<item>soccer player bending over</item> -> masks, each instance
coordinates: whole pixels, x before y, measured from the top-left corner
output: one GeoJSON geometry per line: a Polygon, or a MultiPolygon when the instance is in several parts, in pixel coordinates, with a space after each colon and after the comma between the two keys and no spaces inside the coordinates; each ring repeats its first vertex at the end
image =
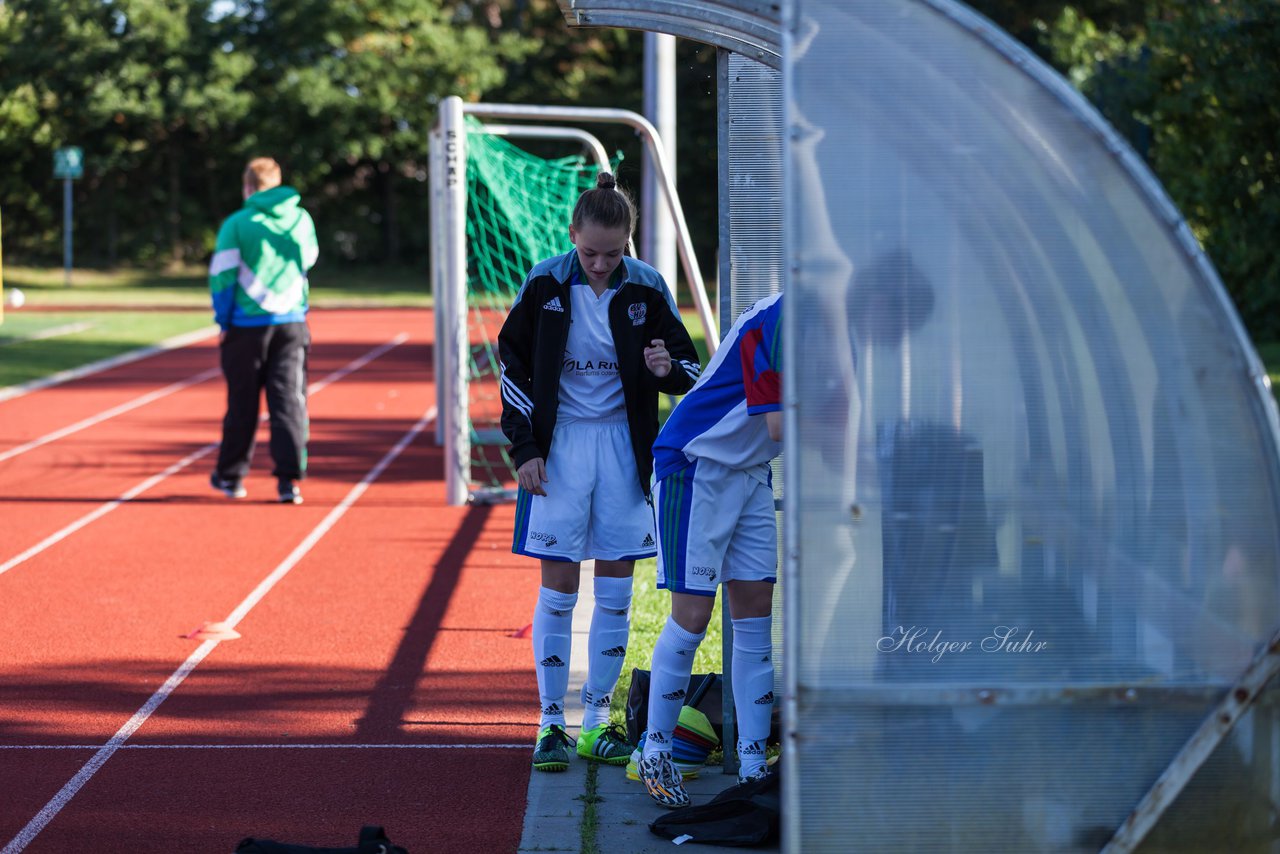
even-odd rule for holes
{"type": "Polygon", "coordinates": [[[777,559],[777,533],[769,462],[781,452],[780,326],[782,294],[762,298],[739,317],[695,386],[673,410],[654,444],[655,483],[653,491],[658,534],[657,587],[671,590],[671,612],[652,652],[647,731],[637,773],[651,796],[662,806],[674,808],[690,804],[681,774],[671,758],[672,738],[689,683],[694,656],[710,620],[718,584],[724,583],[733,626],[732,689],[738,723],[739,781],[758,779],[769,773],[765,753],[773,702],[771,618],[777,559]]]}
{"type": "Polygon", "coordinates": [[[658,394],[684,394],[701,372],[696,350],[679,318],[673,296],[657,270],[623,253],[636,223],[634,207],[609,173],[599,174],[596,187],[580,195],[568,233],[576,249],[536,264],[525,280],[499,335],[503,430],[509,441],[519,483],[513,551],[541,561],[541,585],[531,631],[542,714],[531,764],[538,771],[566,771],[575,741],[564,732],[573,610],[578,596],[580,560],[594,558],[594,606],[588,642],[589,671],[583,688],[584,718],[575,751],[584,759],[624,765],[633,749],[620,728],[609,724],[610,700],[622,667],[628,641],[634,560],[655,555],[654,522],[649,500],[653,441],[658,432],[658,394]]]}

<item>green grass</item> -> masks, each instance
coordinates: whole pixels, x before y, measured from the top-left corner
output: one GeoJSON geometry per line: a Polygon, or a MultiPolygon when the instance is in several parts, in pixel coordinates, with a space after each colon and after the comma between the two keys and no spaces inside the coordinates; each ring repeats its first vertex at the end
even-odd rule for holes
{"type": "MultiPolygon", "coordinates": [[[[121,269],[112,270],[73,269],[70,288],[65,285],[63,268],[45,268],[5,266],[4,287],[23,290],[30,308],[78,306],[173,308],[207,308],[209,304],[207,269],[200,265],[173,270],[121,269]]],[[[405,268],[350,268],[320,264],[310,274],[312,306],[319,308],[354,306],[407,306],[420,307],[430,305],[430,281],[427,271],[405,268]]]]}
{"type": "MultiPolygon", "coordinates": [[[[192,267],[169,271],[134,269],[101,270],[73,269],[71,287],[66,287],[62,268],[4,267],[4,290],[21,289],[26,299],[22,309],[7,308],[0,323],[0,389],[141,348],[172,336],[213,325],[205,267],[192,267]],[[28,340],[32,336],[58,327],[85,326],[44,339],[28,340]]],[[[317,308],[362,306],[379,307],[422,307],[430,305],[430,287],[426,272],[401,268],[366,268],[350,270],[320,266],[311,275],[311,304],[317,308]]]]}
{"type": "Polygon", "coordinates": [[[598,795],[598,764],[594,763],[588,763],[584,785],[584,792],[576,798],[584,802],[584,808],[580,826],[580,854],[601,854],[597,839],[597,833],[599,821],[597,806],[603,799],[598,795]]]}
{"type": "Polygon", "coordinates": [[[148,346],[176,335],[212,326],[210,311],[121,311],[105,312],[41,311],[24,308],[20,310],[6,310],[0,329],[0,388],[25,382],[148,346]]]}

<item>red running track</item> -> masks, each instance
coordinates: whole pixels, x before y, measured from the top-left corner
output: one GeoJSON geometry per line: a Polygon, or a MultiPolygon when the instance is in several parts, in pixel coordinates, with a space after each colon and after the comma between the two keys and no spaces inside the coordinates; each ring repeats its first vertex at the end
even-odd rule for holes
{"type": "Polygon", "coordinates": [[[312,317],[310,472],[302,506],[275,505],[263,430],[246,501],[229,501],[206,484],[223,407],[212,339],[0,404],[0,852],[230,852],[245,835],[324,846],[350,845],[362,824],[380,824],[409,851],[515,851],[520,840],[537,706],[528,642],[510,636],[528,621],[537,587],[536,565],[509,554],[512,507],[445,507],[440,450],[434,446],[431,319],[427,311],[315,312],[312,317]],[[231,621],[239,639],[202,640],[184,635],[215,621],[231,621]]]}

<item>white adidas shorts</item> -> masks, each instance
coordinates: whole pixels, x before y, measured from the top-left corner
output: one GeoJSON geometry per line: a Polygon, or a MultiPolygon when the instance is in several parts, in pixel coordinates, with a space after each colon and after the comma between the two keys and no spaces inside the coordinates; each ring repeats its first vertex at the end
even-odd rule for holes
{"type": "Polygon", "coordinates": [[[700,460],[656,482],[652,491],[658,532],[657,587],[678,592],[714,596],[719,583],[736,580],[776,582],[778,539],[772,487],[759,476],[768,469],[750,473],[706,460],[700,460]]]}
{"type": "Polygon", "coordinates": [[[575,562],[587,559],[636,560],[656,555],[653,513],[639,483],[628,425],[624,417],[607,421],[571,421],[556,425],[547,466],[546,496],[533,495],[520,488],[518,494],[512,552],[542,559],[575,562]]]}

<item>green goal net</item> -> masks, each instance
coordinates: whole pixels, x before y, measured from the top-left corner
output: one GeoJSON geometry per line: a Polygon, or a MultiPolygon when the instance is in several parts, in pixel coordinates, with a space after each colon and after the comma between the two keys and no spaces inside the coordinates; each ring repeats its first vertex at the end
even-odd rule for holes
{"type": "MultiPolygon", "coordinates": [[[[538,261],[570,250],[568,227],[577,196],[594,185],[599,166],[583,155],[544,159],[486,130],[480,121],[466,116],[466,245],[469,363],[466,367],[469,390],[467,430],[471,437],[471,493],[476,496],[502,496],[515,478],[500,425],[500,365],[497,350],[497,333],[529,269],[538,261]]],[[[611,169],[621,160],[621,154],[614,156],[611,169]]]]}

